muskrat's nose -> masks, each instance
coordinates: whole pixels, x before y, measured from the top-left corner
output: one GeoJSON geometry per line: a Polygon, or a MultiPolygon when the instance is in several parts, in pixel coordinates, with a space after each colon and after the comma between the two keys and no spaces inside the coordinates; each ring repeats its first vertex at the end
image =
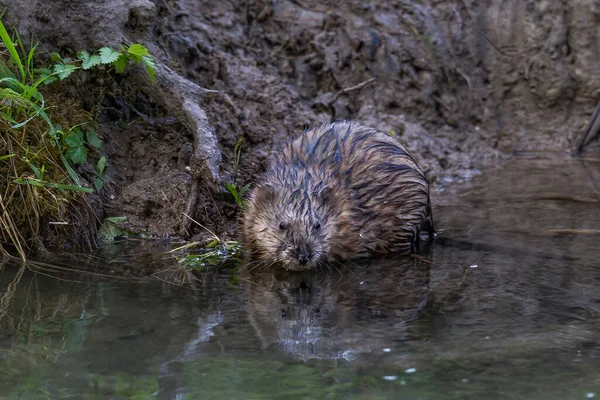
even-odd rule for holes
{"type": "Polygon", "coordinates": [[[302,253],[298,255],[298,258],[299,264],[303,265],[309,262],[312,257],[312,255],[311,253],[303,252],[302,253]]]}
{"type": "Polygon", "coordinates": [[[302,265],[307,263],[308,261],[308,257],[305,255],[299,255],[298,258],[299,263],[302,265]]]}

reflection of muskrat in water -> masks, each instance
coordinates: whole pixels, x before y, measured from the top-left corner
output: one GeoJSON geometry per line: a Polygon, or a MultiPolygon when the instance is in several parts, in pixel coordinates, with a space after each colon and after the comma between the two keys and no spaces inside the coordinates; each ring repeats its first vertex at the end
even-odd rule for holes
{"type": "Polygon", "coordinates": [[[406,149],[390,136],[379,131],[349,122],[336,122],[311,129],[282,149],[277,151],[263,178],[251,195],[242,222],[242,236],[250,251],[265,265],[278,264],[287,270],[300,270],[314,268],[322,262],[362,257],[376,252],[409,251],[417,246],[421,229],[433,230],[429,196],[429,185],[423,173],[406,149]]]}
{"type": "Polygon", "coordinates": [[[418,318],[421,312],[434,298],[430,286],[430,256],[425,252],[424,257],[415,258],[409,257],[396,258],[381,256],[355,262],[341,263],[333,267],[340,270],[313,270],[289,272],[278,269],[242,270],[241,277],[244,283],[246,315],[261,341],[263,348],[275,347],[282,352],[304,360],[311,358],[332,359],[355,357],[360,353],[374,351],[388,346],[391,340],[408,340],[410,322],[418,318]]]}

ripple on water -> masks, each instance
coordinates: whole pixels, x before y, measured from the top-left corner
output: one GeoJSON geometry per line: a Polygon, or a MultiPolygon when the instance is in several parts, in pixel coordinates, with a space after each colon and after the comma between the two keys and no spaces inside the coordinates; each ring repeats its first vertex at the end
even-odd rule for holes
{"type": "MultiPolygon", "coordinates": [[[[183,288],[158,280],[113,280],[91,275],[67,282],[6,266],[1,273],[0,348],[0,397],[9,397],[28,388],[79,398],[100,394],[105,398],[129,398],[157,393],[164,398],[389,398],[516,398],[539,399],[595,398],[600,366],[600,345],[598,340],[600,292],[599,247],[595,229],[600,226],[598,162],[591,173],[584,161],[558,156],[520,158],[459,188],[453,187],[434,199],[437,224],[441,231],[433,244],[423,247],[420,257],[377,256],[363,262],[339,264],[313,273],[291,274],[244,270],[236,281],[231,279],[234,270],[225,266],[199,275],[183,288]]],[[[135,247],[106,249],[96,258],[65,258],[60,265],[77,265],[84,269],[120,274],[140,266],[156,265],[156,270],[170,271],[172,259],[164,257],[163,248],[135,247]]]]}

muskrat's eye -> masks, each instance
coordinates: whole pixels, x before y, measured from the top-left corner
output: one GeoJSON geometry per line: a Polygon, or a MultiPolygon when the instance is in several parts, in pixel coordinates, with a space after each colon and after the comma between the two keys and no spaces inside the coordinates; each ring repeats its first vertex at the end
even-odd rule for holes
{"type": "Polygon", "coordinates": [[[313,228],[316,230],[320,228],[321,227],[320,222],[316,221],[318,222],[314,222],[313,224],[313,228]]]}
{"type": "Polygon", "coordinates": [[[284,230],[286,228],[286,224],[282,221],[283,222],[280,222],[279,226],[280,230],[284,230]]]}

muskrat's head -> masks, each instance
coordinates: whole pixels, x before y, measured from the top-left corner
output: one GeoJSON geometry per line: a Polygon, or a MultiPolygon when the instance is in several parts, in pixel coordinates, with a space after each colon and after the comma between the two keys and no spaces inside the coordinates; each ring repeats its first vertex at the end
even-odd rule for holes
{"type": "Polygon", "coordinates": [[[257,263],[262,261],[266,264],[276,264],[287,270],[305,270],[315,268],[327,259],[331,246],[331,242],[335,232],[337,220],[333,203],[334,194],[327,188],[298,189],[280,188],[267,184],[263,184],[255,189],[251,196],[248,206],[243,219],[243,233],[245,241],[257,258],[257,263]]]}

